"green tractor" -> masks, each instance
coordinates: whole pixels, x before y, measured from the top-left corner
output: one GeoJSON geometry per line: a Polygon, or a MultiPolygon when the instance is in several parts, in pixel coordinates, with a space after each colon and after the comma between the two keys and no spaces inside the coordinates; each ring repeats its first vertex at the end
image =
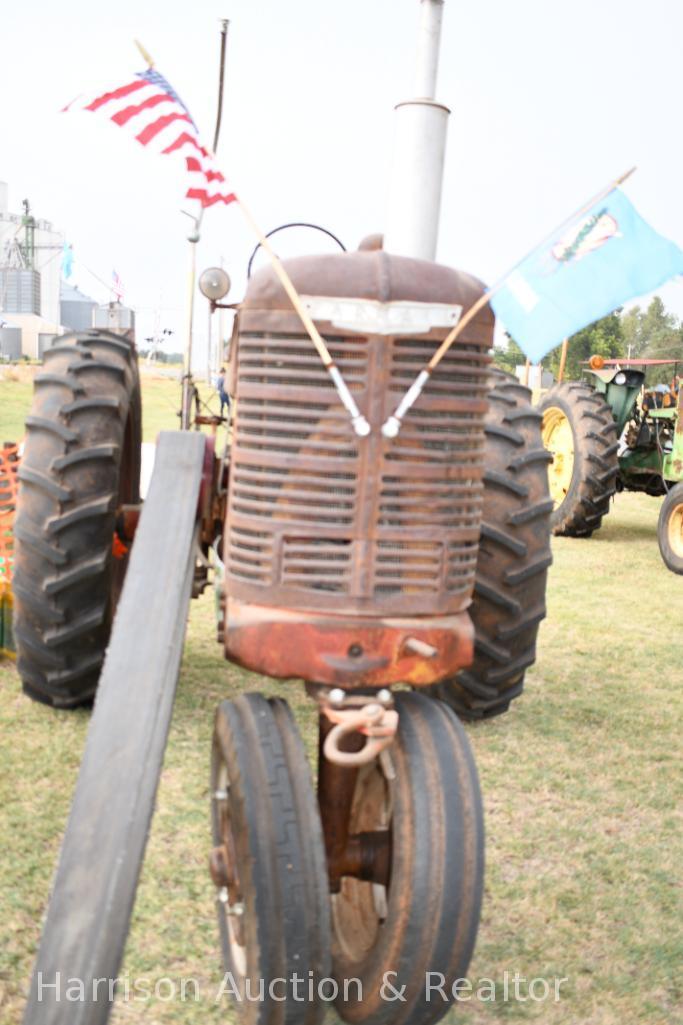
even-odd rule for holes
{"type": "Polygon", "coordinates": [[[643,492],[655,496],[665,496],[658,521],[658,541],[664,562],[671,571],[683,575],[683,385],[674,360],[608,360],[593,355],[586,371],[589,380],[557,383],[540,399],[539,408],[543,415],[543,442],[554,458],[549,470],[550,491],[554,504],[552,527],[556,536],[589,537],[600,527],[613,495],[622,490],[643,492]],[[674,362],[674,377],[670,385],[645,386],[645,367],[674,362]]]}

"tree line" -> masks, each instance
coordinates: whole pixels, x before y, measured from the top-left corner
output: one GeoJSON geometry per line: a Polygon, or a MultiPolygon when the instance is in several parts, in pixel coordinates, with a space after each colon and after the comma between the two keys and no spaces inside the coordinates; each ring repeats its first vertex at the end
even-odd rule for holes
{"type": "MultiPolygon", "coordinates": [[[[649,384],[670,380],[674,371],[674,361],[680,360],[679,373],[683,370],[683,321],[667,310],[660,297],[655,296],[645,309],[635,306],[626,311],[621,308],[587,327],[570,338],[564,379],[579,379],[586,361],[595,353],[608,358],[633,358],[672,359],[671,364],[648,368],[647,379],[649,384]]],[[[493,351],[494,364],[513,373],[516,366],[525,363],[526,357],[515,341],[508,336],[507,348],[496,346],[493,351]]],[[[557,376],[559,370],[561,345],[544,357],[543,366],[557,376]]]]}

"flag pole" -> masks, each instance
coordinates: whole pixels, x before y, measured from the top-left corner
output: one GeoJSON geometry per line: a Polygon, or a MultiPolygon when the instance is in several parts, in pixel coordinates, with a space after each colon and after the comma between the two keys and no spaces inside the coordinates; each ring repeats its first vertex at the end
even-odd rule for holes
{"type": "MultiPolygon", "coordinates": [[[[514,267],[502,277],[475,302],[453,328],[430,359],[426,367],[418,375],[391,416],[389,416],[382,427],[382,434],[388,438],[396,437],[400,429],[402,418],[418,398],[431,374],[441,361],[461,333],[483,307],[487,305],[494,296],[506,283],[514,267]]],[[[634,166],[599,192],[551,232],[524,257],[514,265],[516,267],[542,246],[552,239],[567,226],[586,213],[630,177],[637,170],[634,166]]]]}
{"type": "Polygon", "coordinates": [[[568,351],[568,343],[569,339],[565,338],[562,343],[559,371],[558,372],[558,384],[563,381],[565,370],[568,351]]]}
{"type": "MultiPolygon", "coordinates": [[[[187,278],[185,346],[183,365],[182,389],[180,423],[181,429],[188,430],[191,426],[192,393],[193,389],[191,368],[193,341],[193,330],[194,296],[196,277],[196,245],[199,240],[203,209],[201,208],[197,217],[191,214],[187,214],[194,222],[193,228],[188,236],[189,247],[190,245],[187,278]]],[[[140,41],[136,39],[134,43],[151,71],[154,67],[154,60],[140,41]]]]}
{"type": "Polygon", "coordinates": [[[338,368],[335,364],[324,341],[302,301],[288,273],[249,210],[240,198],[235,198],[245,218],[257,237],[262,248],[266,251],[274,271],[311,339],[325,368],[331,377],[341,401],[349,414],[356,434],[362,437],[370,433],[370,425],[359,409],[338,368]]]}

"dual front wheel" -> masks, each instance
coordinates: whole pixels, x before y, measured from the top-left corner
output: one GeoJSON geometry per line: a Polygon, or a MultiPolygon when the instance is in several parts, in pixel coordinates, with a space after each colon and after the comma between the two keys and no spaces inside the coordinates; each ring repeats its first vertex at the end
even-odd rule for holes
{"type": "Polygon", "coordinates": [[[357,772],[349,826],[356,835],[387,833],[389,864],[383,883],[345,876],[330,894],[320,819],[302,743],[285,702],[251,694],[221,704],[217,714],[212,763],[213,854],[212,861],[225,974],[223,988],[233,996],[247,1025],[278,1025],[295,1021],[310,1025],[321,1022],[331,1001],[344,1021],[374,1025],[437,1022],[454,998],[453,984],[467,973],[478,926],[483,880],[483,817],[476,770],[464,731],[450,709],[419,694],[397,694],[399,725],[396,740],[382,757],[357,772]],[[430,991],[425,982],[444,979],[442,989],[430,991]]]}

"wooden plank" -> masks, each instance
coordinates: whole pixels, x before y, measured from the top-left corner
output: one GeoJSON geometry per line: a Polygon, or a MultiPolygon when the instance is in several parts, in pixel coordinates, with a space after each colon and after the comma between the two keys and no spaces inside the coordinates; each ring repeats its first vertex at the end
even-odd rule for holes
{"type": "Polygon", "coordinates": [[[36,962],[24,1021],[26,1025],[104,1025],[112,1011],[105,982],[94,995],[92,979],[115,979],[119,971],[155,801],[171,716],[183,646],[194,566],[194,541],[205,438],[197,432],[162,432],[147,500],[144,504],[101,678],[36,962]],[[76,1002],[65,999],[69,978],[82,980],[85,998],[76,1002]],[[61,990],[49,987],[61,983],[61,990]]]}

